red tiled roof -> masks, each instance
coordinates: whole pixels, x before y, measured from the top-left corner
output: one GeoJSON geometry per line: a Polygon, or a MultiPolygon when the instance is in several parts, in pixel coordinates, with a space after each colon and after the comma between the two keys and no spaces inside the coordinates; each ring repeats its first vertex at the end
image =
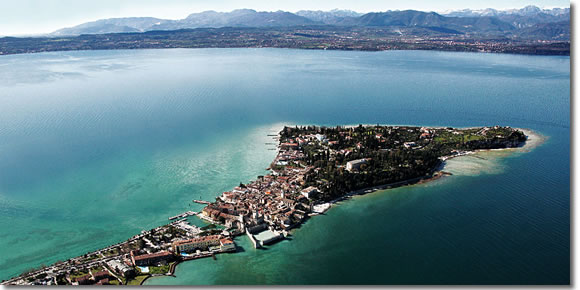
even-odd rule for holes
{"type": "Polygon", "coordinates": [[[209,236],[202,237],[186,240],[185,240],[174,242],[174,245],[182,245],[191,243],[195,243],[204,241],[217,240],[220,238],[220,235],[211,235],[209,236]]]}
{"type": "Polygon", "coordinates": [[[231,239],[227,238],[224,238],[220,240],[220,243],[223,244],[233,244],[233,241],[231,239]]]}
{"type": "Polygon", "coordinates": [[[93,276],[96,277],[105,277],[110,275],[109,272],[105,271],[101,271],[94,273],[93,276]]]}
{"type": "Polygon", "coordinates": [[[80,277],[78,277],[74,278],[75,281],[85,281],[90,279],[90,275],[88,274],[85,275],[80,277]]]}

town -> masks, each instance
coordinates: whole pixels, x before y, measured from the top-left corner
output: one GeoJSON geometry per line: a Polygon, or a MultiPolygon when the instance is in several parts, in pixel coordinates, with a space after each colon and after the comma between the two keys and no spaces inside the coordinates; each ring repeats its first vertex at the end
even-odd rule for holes
{"type": "Polygon", "coordinates": [[[246,184],[241,183],[229,191],[221,193],[214,201],[193,201],[206,205],[201,212],[189,211],[169,218],[170,223],[139,234],[125,241],[84,255],[31,271],[6,281],[1,285],[139,285],[152,276],[173,275],[176,266],[181,262],[203,258],[216,259],[217,255],[239,251],[235,238],[248,238],[256,249],[271,245],[291,235],[291,230],[312,217],[324,213],[335,202],[356,194],[363,194],[369,191],[422,182],[441,176],[442,165],[446,159],[462,155],[475,150],[520,147],[526,140],[524,133],[514,128],[498,126],[462,129],[403,126],[365,126],[331,127],[305,126],[286,127],[276,136],[272,136],[278,143],[278,153],[268,169],[270,173],[246,184]],[[198,227],[187,222],[190,216],[194,218],[198,217],[208,222],[208,226],[198,227]]]}
{"type": "Polygon", "coordinates": [[[284,48],[301,49],[374,51],[395,50],[430,50],[505,53],[543,55],[570,55],[570,40],[556,39],[509,37],[499,35],[461,34],[440,33],[429,29],[416,27],[352,27],[330,26],[304,26],[306,27],[250,28],[204,28],[169,31],[151,31],[143,33],[119,33],[58,37],[36,37],[22,38],[8,37],[0,38],[0,55],[54,51],[133,49],[196,48],[284,48]]]}

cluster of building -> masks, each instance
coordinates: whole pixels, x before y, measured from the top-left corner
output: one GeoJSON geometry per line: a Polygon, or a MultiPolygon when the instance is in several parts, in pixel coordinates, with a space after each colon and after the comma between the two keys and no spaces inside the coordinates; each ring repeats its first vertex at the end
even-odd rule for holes
{"type": "Polygon", "coordinates": [[[303,189],[304,176],[311,168],[288,167],[276,172],[280,175],[266,175],[251,183],[235,188],[231,191],[225,192],[214,202],[204,208],[201,213],[202,218],[215,222],[223,224],[227,227],[243,232],[254,227],[266,224],[275,229],[285,230],[290,228],[304,220],[310,211],[310,200],[317,193],[317,188],[303,189]]]}
{"type": "Polygon", "coordinates": [[[256,239],[263,237],[267,240],[256,241],[255,246],[262,245],[282,237],[284,232],[303,222],[312,210],[312,201],[320,191],[315,187],[305,187],[305,177],[314,167],[305,165],[301,160],[306,156],[300,148],[312,142],[329,143],[324,135],[314,134],[286,140],[280,144],[278,153],[272,164],[272,173],[267,175],[258,177],[255,181],[235,187],[230,191],[225,192],[201,211],[200,217],[209,221],[219,223],[238,233],[247,233],[256,239]]]}
{"type": "Polygon", "coordinates": [[[100,271],[91,271],[87,274],[81,276],[75,277],[70,279],[71,284],[76,285],[92,285],[90,284],[99,285],[110,285],[110,282],[115,279],[108,270],[102,270],[100,271]]]}
{"type": "MultiPolygon", "coordinates": [[[[317,153],[328,152],[327,158],[331,160],[339,154],[345,157],[351,154],[355,148],[361,149],[364,145],[360,143],[350,148],[341,148],[338,137],[349,142],[353,142],[353,129],[345,129],[338,132],[330,138],[324,134],[316,133],[311,129],[308,134],[301,134],[297,136],[281,138],[277,155],[271,165],[271,174],[260,176],[254,181],[247,184],[241,184],[230,191],[224,192],[213,202],[209,204],[200,212],[199,216],[208,221],[225,225],[233,233],[246,233],[256,239],[255,246],[263,243],[258,239],[265,236],[268,241],[272,237],[277,238],[282,233],[303,222],[312,213],[316,198],[320,193],[318,187],[306,186],[307,175],[320,169],[305,163],[306,154],[303,148],[310,145],[317,148],[317,153]],[[271,232],[268,234],[259,234],[267,231],[271,232]]],[[[364,158],[346,162],[345,169],[351,172],[358,172],[370,159],[364,158]]],[[[434,131],[422,127],[420,132],[416,128],[408,129],[411,134],[421,134],[421,139],[432,139],[434,131]]],[[[399,127],[386,128],[384,134],[399,133],[399,127]]],[[[375,137],[380,142],[385,143],[388,139],[378,132],[375,137]]],[[[420,146],[414,142],[406,142],[403,147],[416,148],[420,146]]]]}
{"type": "Polygon", "coordinates": [[[142,270],[151,267],[161,267],[177,261],[211,256],[217,253],[236,251],[236,246],[232,239],[222,234],[217,234],[210,235],[200,228],[188,224],[186,220],[182,219],[149,231],[144,231],[124,242],[78,257],[37,270],[3,282],[2,285],[99,285],[122,284],[141,274],[147,274],[142,270]],[[196,252],[184,259],[183,252],[196,252]]]}
{"type": "Polygon", "coordinates": [[[223,252],[235,251],[236,249],[235,244],[231,238],[220,236],[222,235],[211,235],[185,240],[177,241],[173,243],[173,249],[175,253],[190,253],[206,249],[218,249],[223,252]]]}

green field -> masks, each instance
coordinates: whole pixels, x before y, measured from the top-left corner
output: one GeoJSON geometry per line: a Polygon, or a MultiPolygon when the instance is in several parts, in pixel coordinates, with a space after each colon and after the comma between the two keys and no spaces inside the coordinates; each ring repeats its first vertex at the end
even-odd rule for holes
{"type": "Polygon", "coordinates": [[[141,285],[144,280],[148,277],[150,276],[148,275],[138,275],[133,279],[127,282],[127,285],[141,285]]]}
{"type": "Polygon", "coordinates": [[[165,273],[169,272],[170,264],[166,264],[168,265],[158,266],[159,267],[151,266],[149,268],[149,273],[152,274],[167,274],[165,273]]]}

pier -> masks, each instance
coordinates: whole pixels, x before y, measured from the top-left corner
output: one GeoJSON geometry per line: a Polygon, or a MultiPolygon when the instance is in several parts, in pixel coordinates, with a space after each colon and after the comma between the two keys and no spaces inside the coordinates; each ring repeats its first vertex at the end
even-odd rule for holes
{"type": "Polygon", "coordinates": [[[213,256],[213,253],[202,253],[204,254],[200,254],[191,256],[182,257],[181,259],[184,261],[194,260],[197,259],[209,257],[213,256]]]}
{"type": "Polygon", "coordinates": [[[211,202],[200,200],[193,200],[194,203],[203,204],[207,205],[211,204],[211,202]]]}
{"type": "Polygon", "coordinates": [[[181,218],[186,218],[184,217],[192,216],[197,214],[197,212],[189,211],[175,216],[173,216],[168,218],[169,220],[173,220],[181,218]]]}

